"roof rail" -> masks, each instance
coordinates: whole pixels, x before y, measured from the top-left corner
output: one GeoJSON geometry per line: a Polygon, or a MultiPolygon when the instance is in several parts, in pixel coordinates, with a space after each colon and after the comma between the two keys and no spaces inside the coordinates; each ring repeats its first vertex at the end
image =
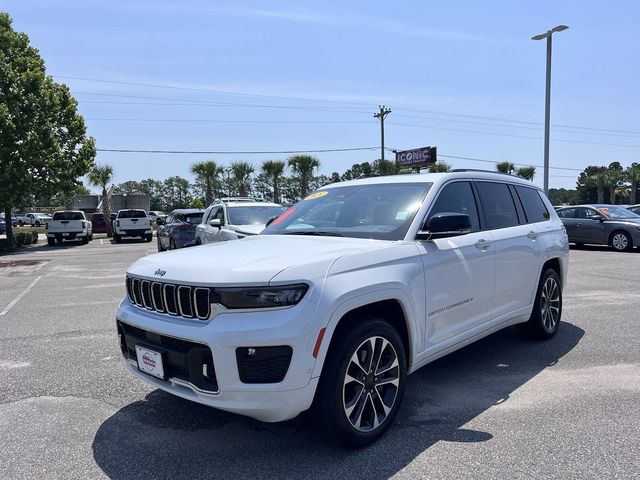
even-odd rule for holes
{"type": "Polygon", "coordinates": [[[508,173],[498,171],[479,169],[453,169],[448,172],[450,173],[465,172],[479,172],[497,174],[507,175],[511,177],[515,176],[508,173]]]}
{"type": "Polygon", "coordinates": [[[221,197],[223,198],[218,198],[213,201],[215,202],[219,202],[217,201],[226,202],[256,202],[256,199],[249,197],[221,197]]]}

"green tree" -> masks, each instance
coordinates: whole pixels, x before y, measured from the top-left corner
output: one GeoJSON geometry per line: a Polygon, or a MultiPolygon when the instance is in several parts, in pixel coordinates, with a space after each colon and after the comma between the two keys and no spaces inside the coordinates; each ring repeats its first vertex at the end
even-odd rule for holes
{"type": "Polygon", "coordinates": [[[220,175],[223,173],[224,169],[213,161],[209,160],[196,163],[191,166],[191,173],[194,174],[197,183],[204,193],[205,204],[208,206],[214,201],[214,195],[220,190],[220,175]]]}
{"type": "Polygon", "coordinates": [[[136,181],[126,181],[113,187],[112,194],[127,195],[132,194],[138,192],[143,193],[141,187],[140,182],[136,181]]]}
{"type": "Polygon", "coordinates": [[[515,164],[511,162],[505,161],[496,164],[496,171],[508,174],[513,174],[516,168],[515,164]]]}
{"type": "MultiPolygon", "coordinates": [[[[599,191],[598,183],[596,179],[600,173],[606,171],[606,167],[601,166],[589,165],[579,174],[576,187],[576,203],[592,203],[596,202],[600,192],[599,191]]],[[[604,195],[604,190],[602,190],[601,202],[603,201],[604,195]]]]}
{"type": "Polygon", "coordinates": [[[177,176],[173,176],[164,180],[162,187],[162,198],[163,210],[170,211],[175,209],[186,208],[190,204],[193,199],[191,191],[191,185],[187,179],[177,176]]]}
{"type": "Polygon", "coordinates": [[[377,159],[372,163],[373,174],[376,176],[387,176],[394,175],[398,174],[399,170],[399,166],[395,160],[389,160],[377,159]]]}
{"type": "Polygon", "coordinates": [[[550,188],[548,193],[548,197],[552,205],[571,205],[579,203],[576,190],[571,190],[563,188],[557,189],[550,188]]]}
{"type": "Polygon", "coordinates": [[[101,188],[101,209],[104,215],[106,222],[107,237],[112,237],[113,234],[111,222],[107,220],[110,219],[110,197],[108,189],[108,185],[112,181],[114,170],[112,166],[104,164],[106,165],[96,165],[91,169],[87,175],[88,182],[92,185],[101,188]]]}
{"type": "Polygon", "coordinates": [[[330,175],[329,182],[332,183],[336,183],[341,181],[341,177],[339,173],[337,172],[332,172],[331,177],[330,175]]]}
{"type": "Polygon", "coordinates": [[[630,185],[630,189],[629,200],[631,204],[636,204],[637,200],[637,192],[640,185],[640,164],[635,162],[626,169],[625,174],[626,178],[630,185]]]}
{"type": "Polygon", "coordinates": [[[309,155],[296,155],[289,157],[287,161],[298,181],[298,193],[297,197],[302,198],[306,197],[309,192],[310,183],[314,175],[314,170],[320,167],[320,162],[316,157],[309,155]]]}
{"type": "Polygon", "coordinates": [[[261,168],[262,172],[269,178],[271,185],[271,200],[276,203],[280,203],[280,184],[286,164],[282,161],[273,160],[263,161],[261,168]]]}
{"type": "Polygon", "coordinates": [[[452,167],[448,164],[444,162],[438,162],[428,167],[428,172],[431,173],[445,173],[450,171],[452,167]]]}
{"type": "Polygon", "coordinates": [[[50,77],[45,75],[44,63],[37,50],[30,46],[27,35],[13,30],[10,15],[0,12],[0,207],[5,213],[7,228],[8,249],[14,249],[14,242],[11,215],[13,208],[23,208],[28,200],[38,196],[47,197],[59,194],[69,195],[78,187],[78,178],[86,174],[92,166],[95,156],[95,145],[93,139],[86,136],[86,129],[83,118],[77,113],[77,103],[65,85],[58,84],[50,77]]]}
{"type": "Polygon", "coordinates": [[[230,167],[232,178],[232,185],[235,191],[241,197],[246,197],[250,195],[251,185],[251,176],[255,171],[254,166],[248,162],[239,161],[230,163],[230,167]]]}
{"type": "Polygon", "coordinates": [[[621,187],[624,176],[624,170],[619,162],[612,162],[607,169],[604,175],[605,185],[609,191],[609,204],[615,204],[617,191],[621,187]]]}
{"type": "Polygon", "coordinates": [[[527,180],[532,181],[533,181],[535,175],[536,169],[536,167],[532,166],[525,166],[516,169],[516,175],[527,180]]]}

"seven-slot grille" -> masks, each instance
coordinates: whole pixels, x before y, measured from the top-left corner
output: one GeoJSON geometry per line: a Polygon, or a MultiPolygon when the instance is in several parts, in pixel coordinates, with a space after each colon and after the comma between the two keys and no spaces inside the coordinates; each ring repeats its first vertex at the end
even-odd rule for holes
{"type": "Polygon", "coordinates": [[[146,309],[175,316],[205,320],[209,318],[211,307],[211,289],[207,287],[197,287],[185,285],[177,285],[146,280],[134,277],[126,276],[126,287],[128,298],[133,304],[146,309]]]}

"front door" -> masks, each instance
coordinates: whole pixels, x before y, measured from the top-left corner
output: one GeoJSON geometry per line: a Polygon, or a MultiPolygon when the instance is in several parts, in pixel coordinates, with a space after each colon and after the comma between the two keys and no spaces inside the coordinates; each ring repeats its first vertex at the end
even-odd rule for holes
{"type": "Polygon", "coordinates": [[[453,344],[463,338],[470,330],[490,322],[495,280],[495,248],[492,242],[491,232],[481,230],[475,196],[470,181],[455,181],[447,184],[441,189],[427,218],[442,212],[461,213],[469,215],[472,227],[471,233],[465,235],[419,242],[426,279],[426,349],[447,342],[453,344]]]}

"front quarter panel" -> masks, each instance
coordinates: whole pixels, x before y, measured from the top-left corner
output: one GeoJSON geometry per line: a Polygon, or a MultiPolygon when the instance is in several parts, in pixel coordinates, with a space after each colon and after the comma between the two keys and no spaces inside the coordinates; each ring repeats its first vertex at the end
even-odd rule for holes
{"type": "Polygon", "coordinates": [[[313,378],[320,375],[335,330],[343,316],[354,309],[385,300],[394,300],[399,302],[406,318],[409,338],[409,370],[411,370],[414,358],[424,348],[425,316],[425,287],[424,272],[416,245],[412,242],[395,242],[387,248],[365,253],[350,255],[337,259],[331,267],[326,279],[319,304],[317,318],[321,320],[311,334],[316,338],[321,328],[326,328],[324,337],[313,372],[313,378]]]}

